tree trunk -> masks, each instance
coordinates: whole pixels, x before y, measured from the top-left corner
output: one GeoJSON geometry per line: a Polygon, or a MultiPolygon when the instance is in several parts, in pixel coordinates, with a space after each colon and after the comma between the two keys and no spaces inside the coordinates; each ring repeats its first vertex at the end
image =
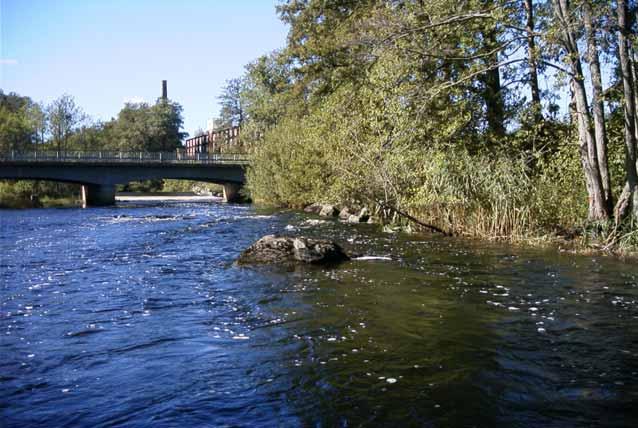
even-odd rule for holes
{"type": "Polygon", "coordinates": [[[526,12],[526,26],[528,54],[529,80],[535,123],[538,124],[542,121],[542,110],[538,78],[538,55],[536,47],[534,32],[533,0],[524,0],[524,5],[526,12]]]}
{"type": "Polygon", "coordinates": [[[631,212],[633,217],[638,220],[638,174],[636,168],[636,147],[635,122],[636,108],[634,94],[634,89],[628,43],[629,24],[627,15],[628,13],[626,0],[618,0],[617,5],[618,33],[618,43],[619,61],[622,75],[624,99],[624,123],[625,145],[625,166],[626,180],[623,192],[616,206],[616,222],[618,223],[631,212]]]}
{"type": "Polygon", "coordinates": [[[505,135],[504,118],[504,111],[500,80],[499,68],[488,71],[484,79],[485,87],[484,98],[486,105],[488,127],[496,137],[502,137],[505,135]]]}
{"type": "Polygon", "coordinates": [[[573,29],[574,25],[570,18],[569,4],[568,0],[553,0],[555,15],[562,28],[562,42],[567,53],[567,57],[571,70],[571,77],[570,81],[574,96],[576,118],[579,136],[579,150],[583,169],[587,184],[589,198],[588,221],[603,221],[609,219],[610,213],[607,208],[605,201],[604,192],[599,169],[595,137],[591,125],[591,117],[589,111],[586,91],[576,34],[573,29]]]}
{"type": "MultiPolygon", "coordinates": [[[[634,85],[634,104],[635,108],[634,121],[634,134],[638,145],[638,88],[635,87],[638,83],[638,55],[634,47],[629,49],[632,55],[632,78],[634,85]]],[[[637,168],[638,170],[638,163],[637,168]]]]}
{"type": "MultiPolygon", "coordinates": [[[[499,61],[497,47],[498,47],[497,32],[497,28],[492,28],[483,32],[484,48],[488,51],[495,51],[485,61],[488,69],[481,78],[483,85],[483,91],[482,95],[486,109],[486,118],[490,132],[494,136],[498,139],[505,135],[505,110],[500,77],[500,67],[494,67],[499,61]]],[[[489,0],[487,5],[492,5],[494,1],[489,0]]]]}
{"type": "Polygon", "coordinates": [[[593,100],[592,105],[594,124],[596,146],[599,170],[602,183],[607,211],[611,212],[613,205],[611,190],[611,181],[608,166],[608,158],[607,153],[608,141],[605,123],[603,99],[602,96],[603,92],[600,65],[595,31],[592,19],[592,10],[589,1],[583,2],[583,16],[585,25],[588,50],[587,54],[589,65],[592,84],[592,96],[593,100]]]}

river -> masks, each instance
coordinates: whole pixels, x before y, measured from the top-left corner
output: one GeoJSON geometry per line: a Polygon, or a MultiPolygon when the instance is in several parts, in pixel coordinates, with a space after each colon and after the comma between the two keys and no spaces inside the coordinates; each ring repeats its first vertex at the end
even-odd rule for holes
{"type": "Polygon", "coordinates": [[[335,221],[309,225],[304,214],[263,212],[247,205],[152,201],[119,203],[112,208],[11,210],[0,211],[0,424],[4,427],[188,427],[192,426],[285,427],[417,426],[510,427],[638,427],[638,267],[631,262],[609,257],[571,255],[552,250],[530,249],[450,238],[382,233],[373,225],[348,226],[335,221]],[[382,258],[350,261],[332,269],[301,267],[294,269],[236,267],[232,261],[257,238],[270,233],[291,233],[333,238],[353,253],[382,258]]]}

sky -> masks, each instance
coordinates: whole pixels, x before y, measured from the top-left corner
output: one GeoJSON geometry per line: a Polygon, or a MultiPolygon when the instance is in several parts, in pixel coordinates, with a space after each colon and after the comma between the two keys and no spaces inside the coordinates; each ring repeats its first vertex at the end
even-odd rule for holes
{"type": "Polygon", "coordinates": [[[0,89],[31,97],[35,101],[48,103],[65,93],[73,96],[84,112],[96,119],[107,120],[116,117],[125,102],[154,102],[161,94],[161,80],[168,80],[168,97],[183,106],[184,129],[191,134],[198,128],[206,128],[206,120],[219,114],[218,97],[226,80],[241,76],[244,66],[261,55],[284,46],[288,28],[279,21],[275,10],[276,0],[0,0],[0,89]]]}

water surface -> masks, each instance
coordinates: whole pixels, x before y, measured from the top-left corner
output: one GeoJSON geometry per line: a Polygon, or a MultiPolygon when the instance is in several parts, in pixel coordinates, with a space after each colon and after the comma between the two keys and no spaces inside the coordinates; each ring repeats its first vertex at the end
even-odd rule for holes
{"type": "Polygon", "coordinates": [[[456,239],[382,234],[373,225],[349,226],[332,221],[310,225],[302,214],[260,212],[249,206],[208,203],[123,202],[113,208],[0,211],[0,421],[3,426],[89,426],[93,427],[192,426],[304,426],[625,427],[638,426],[638,268],[632,263],[613,258],[575,256],[547,250],[528,250],[456,239]],[[232,263],[243,248],[268,233],[306,234],[339,240],[350,252],[381,259],[350,261],[333,270],[308,267],[293,269],[239,268],[232,263]]]}

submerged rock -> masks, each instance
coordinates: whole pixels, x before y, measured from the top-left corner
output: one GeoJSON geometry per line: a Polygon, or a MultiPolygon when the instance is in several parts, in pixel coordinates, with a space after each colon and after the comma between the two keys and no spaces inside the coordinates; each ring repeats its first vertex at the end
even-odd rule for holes
{"type": "Polygon", "coordinates": [[[268,235],[263,237],[253,244],[242,253],[236,263],[243,264],[300,263],[319,264],[331,264],[349,260],[348,256],[341,248],[338,244],[327,240],[321,240],[302,237],[280,237],[273,235],[268,235]]]}

